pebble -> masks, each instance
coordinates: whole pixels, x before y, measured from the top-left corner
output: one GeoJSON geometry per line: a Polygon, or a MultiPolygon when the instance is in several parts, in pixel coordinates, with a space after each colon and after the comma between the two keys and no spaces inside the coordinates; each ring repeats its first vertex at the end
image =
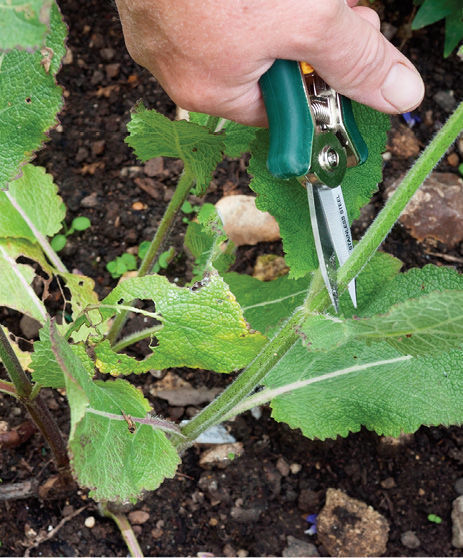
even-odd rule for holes
{"type": "Polygon", "coordinates": [[[389,526],[387,520],[370,506],[359,500],[353,499],[340,490],[329,488],[326,494],[326,504],[317,517],[317,535],[319,540],[325,548],[330,556],[380,556],[385,553],[388,540],[389,526]]]}
{"type": "Polygon", "coordinates": [[[442,109],[448,113],[454,112],[452,111],[457,107],[457,102],[452,91],[441,90],[434,95],[433,99],[442,109]]]}
{"type": "Polygon", "coordinates": [[[460,160],[458,154],[455,152],[451,152],[447,157],[447,161],[450,166],[454,167],[458,167],[460,160]]]}
{"type": "Polygon", "coordinates": [[[254,523],[258,521],[263,511],[263,509],[259,507],[249,508],[247,509],[239,507],[233,507],[231,510],[230,515],[234,520],[240,523],[254,523]]]}
{"type": "Polygon", "coordinates": [[[453,501],[452,508],[451,516],[452,522],[452,546],[456,548],[463,548],[463,495],[458,497],[453,501]]]}
{"type": "Polygon", "coordinates": [[[220,468],[221,469],[225,468],[232,463],[232,461],[241,455],[244,450],[242,442],[236,442],[231,444],[225,444],[217,445],[203,452],[200,457],[199,462],[200,467],[204,469],[220,468]]]}
{"type": "Polygon", "coordinates": [[[32,339],[37,337],[40,330],[42,326],[37,320],[26,315],[23,315],[19,323],[19,326],[23,335],[27,339],[32,339]]]}
{"type": "Polygon", "coordinates": [[[93,142],[91,147],[92,153],[95,156],[100,155],[104,152],[106,143],[105,140],[98,140],[94,142],[93,142]]]}
{"type": "Polygon", "coordinates": [[[132,209],[135,211],[141,211],[147,208],[146,204],[143,203],[139,201],[132,203],[132,209]]]}
{"type": "Polygon", "coordinates": [[[456,491],[458,494],[463,495],[463,477],[461,477],[455,481],[454,487],[456,491]]]}
{"type": "Polygon", "coordinates": [[[113,79],[118,77],[120,72],[120,63],[110,63],[112,64],[108,64],[105,68],[106,75],[108,79],[113,79]]]}
{"type": "Polygon", "coordinates": [[[143,169],[145,174],[149,177],[155,177],[162,174],[164,169],[164,161],[162,157],[158,157],[150,159],[146,162],[143,169]]]}
{"type": "Polygon", "coordinates": [[[84,161],[88,158],[89,154],[88,150],[84,147],[79,147],[79,148],[75,156],[75,161],[79,163],[84,161]]]}
{"type": "Polygon", "coordinates": [[[313,544],[289,535],[287,538],[287,543],[285,548],[283,549],[282,554],[283,557],[316,557],[320,556],[320,555],[315,545],[313,544]]]}
{"type": "Polygon", "coordinates": [[[147,512],[142,510],[135,510],[130,512],[129,511],[128,518],[131,524],[136,525],[140,525],[145,523],[149,520],[150,516],[151,515],[147,512]]]}
{"type": "Polygon", "coordinates": [[[414,549],[418,548],[421,544],[420,540],[419,539],[414,531],[407,531],[401,534],[401,541],[403,545],[407,548],[414,549]]]}
{"type": "Polygon", "coordinates": [[[302,470],[302,466],[300,464],[296,463],[292,463],[290,466],[290,470],[291,474],[297,474],[302,470]]]}
{"type": "Polygon", "coordinates": [[[96,192],[93,192],[87,196],[84,197],[80,202],[80,206],[84,208],[93,208],[98,206],[98,197],[96,192]]]}
{"type": "MultiPolygon", "coordinates": [[[[451,248],[457,247],[463,240],[463,228],[461,224],[463,217],[463,180],[453,173],[433,172],[415,194],[400,217],[400,221],[419,242],[427,242],[434,246],[436,240],[451,248]]],[[[399,182],[398,180],[386,191],[389,196],[399,182]]]]}
{"type": "Polygon", "coordinates": [[[105,61],[109,61],[113,59],[115,55],[115,50],[112,48],[102,48],[100,51],[100,55],[105,61]]]}
{"type": "Polygon", "coordinates": [[[84,524],[86,528],[92,529],[95,525],[96,521],[94,516],[88,516],[85,520],[84,524]]]}
{"type": "Polygon", "coordinates": [[[280,474],[284,477],[287,477],[290,473],[290,469],[289,465],[286,460],[283,457],[279,457],[276,463],[276,468],[280,474]]]}
{"type": "Polygon", "coordinates": [[[216,207],[224,225],[224,229],[229,238],[236,246],[249,245],[254,245],[260,242],[269,242],[278,240],[280,237],[279,227],[275,219],[269,213],[258,210],[255,205],[255,200],[254,196],[238,195],[226,196],[217,202],[216,207]]]}
{"type": "Polygon", "coordinates": [[[393,477],[388,477],[380,482],[381,487],[385,489],[390,489],[395,487],[396,485],[396,483],[393,477]]]}

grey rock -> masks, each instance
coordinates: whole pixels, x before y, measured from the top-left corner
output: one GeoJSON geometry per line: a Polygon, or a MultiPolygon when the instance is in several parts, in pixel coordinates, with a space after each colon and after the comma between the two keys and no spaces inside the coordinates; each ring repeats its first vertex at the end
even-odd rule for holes
{"type": "Polygon", "coordinates": [[[97,206],[98,204],[98,197],[96,192],[94,192],[89,195],[84,197],[80,202],[80,206],[84,208],[93,208],[97,206]]]}
{"type": "Polygon", "coordinates": [[[463,495],[463,477],[461,477],[455,481],[454,487],[456,491],[458,494],[463,495]]]}
{"type": "Polygon", "coordinates": [[[453,501],[452,508],[451,516],[452,522],[452,545],[456,548],[463,548],[463,495],[457,498],[453,501]]]}
{"type": "Polygon", "coordinates": [[[236,521],[240,523],[253,523],[258,521],[264,509],[260,507],[249,508],[247,509],[239,507],[233,507],[230,513],[231,517],[236,521]]]}
{"type": "Polygon", "coordinates": [[[111,63],[106,66],[105,69],[106,74],[109,79],[113,79],[118,77],[120,72],[120,67],[121,67],[120,63],[111,63]]]}
{"type": "Polygon", "coordinates": [[[294,537],[290,535],[287,538],[287,546],[283,549],[282,554],[283,557],[316,557],[320,556],[316,547],[316,546],[303,540],[294,537]]]}
{"type": "Polygon", "coordinates": [[[416,549],[422,544],[414,531],[407,531],[401,534],[401,541],[403,545],[407,548],[412,549],[416,549]]]}
{"type": "Polygon", "coordinates": [[[330,556],[380,556],[385,553],[388,540],[389,526],[387,520],[370,506],[365,503],[350,497],[342,491],[329,488],[326,495],[326,504],[317,517],[317,531],[318,539],[323,545],[330,556]]]}
{"type": "Polygon", "coordinates": [[[23,315],[20,321],[19,326],[23,335],[27,339],[32,339],[37,337],[39,331],[42,326],[37,320],[26,315],[23,315]]]}
{"type": "Polygon", "coordinates": [[[457,105],[457,101],[454,96],[453,91],[440,90],[433,96],[433,100],[445,111],[449,113],[453,112],[457,105]]]}
{"type": "Polygon", "coordinates": [[[283,457],[279,457],[276,463],[276,468],[283,477],[287,477],[290,473],[290,468],[288,463],[287,462],[283,457]]]}
{"type": "Polygon", "coordinates": [[[232,463],[234,459],[242,454],[244,450],[242,442],[237,442],[230,444],[225,444],[217,445],[203,452],[200,457],[199,462],[200,467],[204,469],[220,468],[221,469],[225,468],[232,463]]]}
{"type": "Polygon", "coordinates": [[[112,48],[104,48],[100,50],[100,54],[103,59],[103,60],[108,61],[112,60],[114,58],[115,54],[115,50],[112,48]]]}

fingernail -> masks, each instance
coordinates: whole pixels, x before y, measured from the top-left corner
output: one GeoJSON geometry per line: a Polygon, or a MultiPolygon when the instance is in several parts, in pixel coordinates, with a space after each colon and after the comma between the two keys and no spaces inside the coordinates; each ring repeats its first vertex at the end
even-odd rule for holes
{"type": "Polygon", "coordinates": [[[395,107],[398,112],[406,112],[412,109],[421,102],[424,94],[424,85],[419,73],[400,63],[395,63],[392,67],[382,86],[381,92],[385,100],[395,107]]]}

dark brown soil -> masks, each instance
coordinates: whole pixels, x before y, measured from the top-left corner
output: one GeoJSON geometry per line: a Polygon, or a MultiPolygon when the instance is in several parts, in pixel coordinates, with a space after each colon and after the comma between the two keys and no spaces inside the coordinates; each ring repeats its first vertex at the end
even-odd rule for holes
{"type": "MultiPolygon", "coordinates": [[[[284,425],[275,423],[265,409],[259,421],[248,412],[229,425],[233,435],[245,445],[244,455],[222,470],[205,471],[198,466],[199,448],[191,448],[185,455],[178,475],[135,507],[149,513],[149,520],[135,528],[145,555],[176,556],[209,552],[217,556],[245,551],[251,556],[281,556],[288,535],[316,544],[321,555],[326,552],[317,539],[304,534],[306,515],[321,511],[327,487],[339,488],[372,506],[386,517],[391,527],[387,554],[393,556],[457,556],[461,553],[451,546],[451,503],[456,496],[455,481],[463,476],[463,428],[423,428],[395,449],[375,434],[365,431],[341,439],[324,442],[310,441],[284,425]],[[407,530],[415,531],[422,545],[416,550],[404,547],[400,536],[407,530]],[[229,512],[240,505],[248,511],[246,522],[229,512]],[[283,458],[287,465],[298,464],[301,471],[284,475],[283,458]],[[429,513],[443,518],[439,525],[428,520],[429,513]]],[[[107,2],[66,0],[59,2],[70,28],[69,45],[74,59],[58,75],[65,89],[66,105],[60,117],[62,126],[51,133],[51,141],[36,159],[52,173],[68,208],[68,222],[77,215],[87,215],[93,226],[68,242],[63,257],[66,265],[94,278],[102,296],[116,283],[105,269],[105,263],[152,236],[182,169],[176,161],[164,160],[164,170],[154,177],[155,193],[151,196],[137,185],[147,176],[124,141],[130,108],[140,99],[173,118],[176,108],[146,71],[134,64],[125,50],[116,10],[107,2]],[[87,202],[89,194],[97,194],[93,202],[87,202]]],[[[38,533],[45,541],[30,551],[31,555],[68,556],[127,556],[127,549],[114,523],[98,515],[97,505],[80,490],[66,499],[46,500],[35,498],[0,503],[0,555],[23,555],[38,533]],[[83,506],[84,510],[62,525],[47,541],[47,533],[83,506]],[[97,518],[93,529],[83,525],[88,515],[97,518]]],[[[421,71],[428,87],[425,100],[417,112],[423,121],[412,129],[424,146],[448,115],[432,98],[439,91],[454,90],[456,99],[462,98],[461,63],[455,55],[444,61],[441,56],[443,41],[442,26],[436,25],[417,33],[402,46],[421,71]]],[[[37,433],[21,446],[0,453],[0,478],[3,485],[35,478],[42,482],[55,472],[48,448],[37,433]]],[[[398,225],[383,246],[404,261],[406,267],[447,263],[442,259],[433,259],[398,225]]],[[[206,201],[214,201],[225,191],[247,189],[243,160],[221,163],[206,201]]],[[[389,0],[382,3],[383,19],[399,28],[393,40],[400,45],[412,10],[412,1],[389,0]]],[[[170,240],[178,254],[168,275],[181,277],[189,273],[190,263],[181,248],[186,225],[179,222],[170,240]]],[[[235,269],[250,273],[257,255],[266,252],[282,253],[280,243],[240,248],[235,269]]],[[[0,418],[13,427],[26,420],[25,411],[12,400],[0,394],[0,418]]],[[[178,373],[197,386],[223,386],[229,379],[214,374],[183,370],[178,373]]],[[[63,396],[47,390],[45,397],[60,426],[67,432],[68,412],[63,396]]],[[[389,183],[408,168],[413,159],[399,154],[385,164],[385,183],[389,183]]],[[[157,412],[177,420],[189,417],[194,408],[169,407],[165,401],[152,399],[157,412]]],[[[147,393],[157,380],[149,375],[134,379],[147,393]]],[[[19,334],[17,315],[9,312],[7,320],[19,334]]],[[[437,251],[459,258],[463,255],[440,245],[437,251]]],[[[438,169],[457,173],[456,168],[444,160],[438,169]]],[[[394,116],[392,133],[399,133],[402,119],[394,116]]],[[[378,193],[371,214],[384,202],[378,193]]],[[[357,223],[353,229],[360,235],[366,222],[357,223]]]]}

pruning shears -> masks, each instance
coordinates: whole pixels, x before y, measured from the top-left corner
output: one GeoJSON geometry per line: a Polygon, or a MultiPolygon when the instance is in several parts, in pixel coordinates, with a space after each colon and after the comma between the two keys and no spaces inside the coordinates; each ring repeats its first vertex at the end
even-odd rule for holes
{"type": "MultiPolygon", "coordinates": [[[[322,276],[336,312],[339,310],[337,280],[337,268],[347,260],[353,248],[351,233],[341,185],[347,168],[362,164],[368,158],[368,150],[355,121],[350,100],[339,94],[318,75],[308,63],[285,60],[276,60],[270,69],[261,77],[260,82],[270,127],[270,145],[267,163],[269,171],[276,177],[286,179],[296,177],[307,190],[312,229],[322,276]]],[[[356,287],[354,278],[348,287],[352,302],[356,307],[356,287]]]]}

